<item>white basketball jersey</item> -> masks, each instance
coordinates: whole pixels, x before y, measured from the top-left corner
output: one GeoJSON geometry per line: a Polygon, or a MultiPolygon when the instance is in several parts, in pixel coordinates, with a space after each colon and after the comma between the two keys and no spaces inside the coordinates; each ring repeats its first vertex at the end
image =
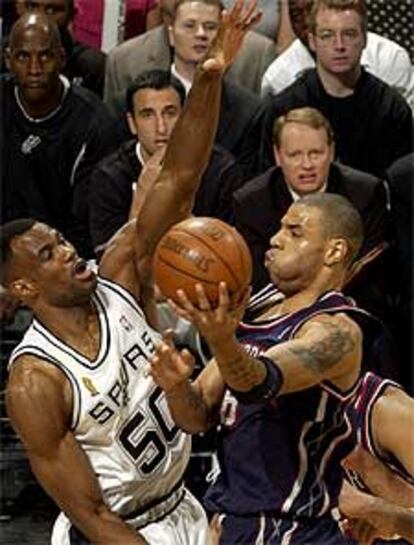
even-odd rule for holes
{"type": "Polygon", "coordinates": [[[190,436],[181,431],[173,422],[164,394],[148,373],[149,367],[148,359],[154,351],[159,334],[148,325],[142,312],[131,294],[115,283],[99,278],[93,300],[99,319],[101,340],[98,355],[94,361],[88,359],[56,337],[35,318],[21,342],[11,355],[10,366],[22,354],[31,354],[58,366],[64,373],[72,385],[73,395],[72,431],[76,439],[88,456],[101,487],[106,503],[111,510],[124,517],[167,495],[181,479],[188,462],[191,448],[190,436]]]}

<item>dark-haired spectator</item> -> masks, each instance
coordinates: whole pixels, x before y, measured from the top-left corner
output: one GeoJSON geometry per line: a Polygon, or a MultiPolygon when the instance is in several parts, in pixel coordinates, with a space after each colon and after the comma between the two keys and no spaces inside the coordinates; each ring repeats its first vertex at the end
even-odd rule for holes
{"type": "MultiPolygon", "coordinates": [[[[134,216],[137,216],[137,207],[142,205],[147,191],[158,172],[158,167],[174,126],[182,110],[186,96],[184,85],[169,72],[157,70],[143,72],[127,89],[127,117],[129,128],[135,138],[125,143],[115,152],[100,162],[92,172],[91,202],[91,233],[96,254],[100,255],[110,237],[128,221],[131,206],[134,200],[134,216]]],[[[231,201],[233,193],[242,184],[242,174],[231,154],[222,148],[215,146],[195,198],[193,209],[195,215],[216,217],[229,222],[232,216],[232,206],[231,201]]]]}
{"type": "MultiPolygon", "coordinates": [[[[221,11],[219,0],[198,0],[194,2],[187,0],[179,0],[172,15],[172,22],[169,28],[169,39],[174,52],[172,62],[163,68],[163,65],[153,66],[154,69],[171,70],[172,74],[180,80],[187,92],[191,87],[197,65],[204,57],[217,34],[221,16],[221,11]]],[[[230,152],[241,166],[246,180],[257,174],[258,148],[263,120],[264,111],[260,98],[242,87],[228,80],[223,80],[222,87],[219,123],[215,142],[230,152]]],[[[125,112],[125,99],[126,91],[118,95],[118,99],[114,104],[117,111],[125,112]]]]}
{"type": "MultiPolygon", "coordinates": [[[[288,0],[290,10],[295,15],[291,17],[292,26],[297,36],[285,51],[280,54],[267,69],[263,77],[261,91],[263,97],[269,94],[276,95],[293,83],[308,69],[315,67],[314,53],[309,48],[306,9],[312,3],[308,0],[288,0]]],[[[394,41],[373,32],[367,32],[366,38],[366,45],[362,52],[361,59],[361,65],[368,71],[398,91],[407,101],[412,109],[414,109],[414,70],[408,52],[400,45],[394,41]]]]}
{"type": "MultiPolygon", "coordinates": [[[[260,176],[246,183],[242,188],[235,192],[234,199],[235,225],[245,238],[251,250],[253,258],[253,287],[256,292],[270,281],[268,272],[265,266],[265,255],[271,236],[281,227],[281,221],[291,204],[304,195],[321,192],[334,193],[344,196],[355,206],[360,213],[364,224],[365,238],[358,258],[365,256],[376,248],[380,249],[388,239],[388,216],[385,183],[371,175],[334,162],[335,148],[334,134],[328,121],[316,109],[304,107],[289,112],[275,121],[272,140],[275,166],[260,176]]],[[[359,272],[351,284],[347,291],[354,296],[360,306],[381,315],[387,314],[388,308],[385,293],[381,255],[366,265],[366,269],[359,272]]]]}
{"type": "Polygon", "coordinates": [[[366,43],[366,30],[367,20],[366,7],[363,0],[315,0],[310,11],[309,26],[309,44],[316,57],[316,68],[308,70],[290,86],[275,97],[270,98],[265,122],[261,157],[263,170],[272,164],[271,133],[274,119],[293,108],[308,106],[319,109],[333,126],[336,138],[336,158],[343,163],[355,168],[383,176],[386,170],[394,161],[412,150],[413,118],[409,105],[399,93],[361,67],[361,55],[366,43]]]}
{"type": "MultiPolygon", "coordinates": [[[[168,37],[168,32],[176,9],[174,0],[161,0],[160,5],[163,17],[164,24],[121,44],[109,52],[105,80],[105,101],[109,103],[116,102],[120,94],[124,93],[129,84],[133,81],[138,74],[150,69],[157,69],[168,70],[171,64],[172,54],[168,37]]],[[[263,73],[276,56],[276,46],[271,40],[254,31],[250,31],[246,35],[245,40],[234,63],[229,69],[226,78],[254,92],[259,93],[263,73]]],[[[220,6],[219,0],[211,0],[210,5],[220,6]]],[[[201,2],[190,2],[197,5],[201,2]]]]}
{"type": "Polygon", "coordinates": [[[42,14],[29,14],[21,17],[14,25],[10,35],[7,62],[11,74],[2,77],[1,84],[3,115],[1,126],[2,182],[1,218],[3,222],[30,216],[38,220],[47,222],[58,229],[72,242],[76,244],[83,256],[88,257],[93,255],[89,232],[88,208],[90,172],[94,165],[103,157],[118,147],[122,140],[121,132],[116,121],[96,95],[83,88],[71,85],[67,79],[60,75],[64,55],[57,27],[51,19],[42,14]]]}
{"type": "Polygon", "coordinates": [[[29,13],[43,14],[51,17],[58,26],[63,46],[65,50],[66,57],[62,72],[73,84],[84,86],[95,93],[102,98],[103,92],[106,58],[106,54],[96,48],[90,47],[75,40],[73,37],[71,28],[75,13],[75,0],[16,0],[16,7],[18,15],[23,15],[29,13]]]}

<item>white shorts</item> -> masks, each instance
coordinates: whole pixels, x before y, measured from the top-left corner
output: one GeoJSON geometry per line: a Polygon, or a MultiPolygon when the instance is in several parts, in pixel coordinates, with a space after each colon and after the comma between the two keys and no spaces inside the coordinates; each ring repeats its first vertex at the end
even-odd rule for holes
{"type": "MultiPolygon", "coordinates": [[[[139,529],[139,533],[147,540],[150,545],[210,545],[208,522],[206,515],[201,505],[189,491],[185,489],[185,493],[183,498],[176,508],[164,517],[139,529]]],[[[53,527],[51,541],[51,545],[74,545],[80,542],[71,540],[70,533],[71,523],[64,513],[60,513],[53,527]]]]}

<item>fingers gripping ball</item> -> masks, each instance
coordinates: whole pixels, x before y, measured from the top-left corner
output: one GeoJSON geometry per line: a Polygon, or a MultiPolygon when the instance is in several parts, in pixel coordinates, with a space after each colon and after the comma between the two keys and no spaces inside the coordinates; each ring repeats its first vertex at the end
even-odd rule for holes
{"type": "Polygon", "coordinates": [[[177,301],[176,293],[177,289],[184,289],[192,303],[197,304],[197,298],[195,286],[198,282],[202,284],[210,301],[213,305],[218,302],[218,286],[221,281],[225,281],[231,296],[236,298],[243,293],[250,283],[251,279],[252,263],[249,249],[243,238],[234,228],[215,218],[199,217],[188,219],[174,226],[166,233],[157,246],[154,259],[154,278],[163,295],[177,301]]]}

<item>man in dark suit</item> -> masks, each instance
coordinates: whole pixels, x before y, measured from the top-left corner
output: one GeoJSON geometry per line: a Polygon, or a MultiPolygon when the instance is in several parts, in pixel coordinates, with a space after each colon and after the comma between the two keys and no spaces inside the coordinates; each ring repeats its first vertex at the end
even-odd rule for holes
{"type": "MultiPolygon", "coordinates": [[[[307,194],[324,191],[339,194],[349,199],[359,211],[363,220],[365,232],[365,240],[359,255],[360,259],[376,248],[379,252],[388,237],[388,218],[385,186],[382,181],[369,174],[333,162],[335,151],[334,136],[330,124],[319,111],[312,108],[305,107],[292,110],[275,121],[273,132],[273,144],[274,158],[279,166],[270,169],[263,174],[247,183],[234,194],[234,203],[235,225],[246,239],[252,252],[254,268],[253,277],[253,286],[256,291],[268,283],[269,279],[265,264],[265,253],[269,246],[269,240],[280,227],[281,220],[294,200],[307,194]]],[[[382,257],[378,256],[371,262],[355,277],[349,286],[348,292],[354,295],[360,305],[379,313],[384,313],[383,302],[385,297],[382,291],[384,285],[379,265],[382,257]]]]}
{"type": "MultiPolygon", "coordinates": [[[[128,220],[128,216],[136,216],[145,199],[146,195],[159,172],[161,162],[173,129],[182,110],[186,98],[184,86],[169,71],[151,70],[143,73],[127,89],[128,125],[134,138],[126,142],[116,151],[101,161],[93,171],[90,199],[91,234],[96,255],[100,256],[108,241],[128,220]]],[[[242,174],[232,155],[222,148],[214,146],[206,169],[203,174],[200,186],[195,196],[192,213],[199,216],[212,216],[227,221],[231,221],[232,201],[233,192],[242,185],[242,174]]]]}

